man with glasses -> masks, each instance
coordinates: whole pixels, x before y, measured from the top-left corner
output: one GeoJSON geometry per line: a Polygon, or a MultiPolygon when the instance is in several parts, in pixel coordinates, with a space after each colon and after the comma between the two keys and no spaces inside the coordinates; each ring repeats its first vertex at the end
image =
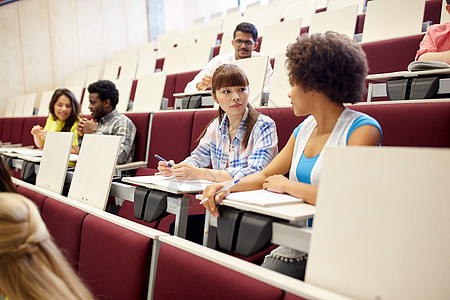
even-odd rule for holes
{"type": "MultiPolygon", "coordinates": [[[[211,81],[212,75],[217,67],[227,63],[231,63],[234,61],[247,58],[261,56],[261,54],[253,50],[258,46],[257,40],[258,34],[256,27],[252,24],[244,22],[237,25],[237,26],[233,34],[233,39],[231,42],[234,48],[232,52],[215,56],[195,77],[192,81],[188,83],[185,89],[185,93],[194,93],[198,91],[209,89],[211,88],[211,81]]],[[[270,63],[267,64],[264,88],[264,92],[269,92],[271,79],[273,71],[270,63]]]]}

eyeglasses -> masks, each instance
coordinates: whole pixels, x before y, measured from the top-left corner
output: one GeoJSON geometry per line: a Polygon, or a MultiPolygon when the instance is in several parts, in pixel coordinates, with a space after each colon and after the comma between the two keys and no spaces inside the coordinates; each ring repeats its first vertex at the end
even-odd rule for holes
{"type": "Polygon", "coordinates": [[[245,44],[245,46],[249,47],[254,45],[255,42],[251,40],[248,40],[244,41],[240,39],[238,39],[234,41],[237,46],[242,46],[240,45],[245,44]]]}

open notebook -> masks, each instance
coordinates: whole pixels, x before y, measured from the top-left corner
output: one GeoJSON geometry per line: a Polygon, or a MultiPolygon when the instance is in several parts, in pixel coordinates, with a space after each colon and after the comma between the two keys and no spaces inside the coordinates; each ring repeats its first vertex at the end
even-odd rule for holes
{"type": "Polygon", "coordinates": [[[262,206],[273,206],[280,205],[295,204],[302,203],[303,200],[292,196],[287,194],[282,194],[262,189],[258,190],[241,192],[234,192],[229,194],[225,199],[230,200],[251,204],[262,206]]]}
{"type": "Polygon", "coordinates": [[[215,182],[204,180],[178,180],[174,177],[165,177],[161,175],[155,175],[153,176],[144,176],[126,177],[122,178],[122,181],[125,182],[138,185],[178,194],[187,193],[194,193],[201,192],[209,185],[215,182]]]}

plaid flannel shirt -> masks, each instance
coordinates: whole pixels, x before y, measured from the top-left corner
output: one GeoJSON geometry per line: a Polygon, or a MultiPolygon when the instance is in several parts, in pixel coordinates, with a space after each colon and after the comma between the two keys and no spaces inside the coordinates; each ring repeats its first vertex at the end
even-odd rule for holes
{"type": "Polygon", "coordinates": [[[227,170],[233,178],[240,178],[253,173],[260,172],[277,155],[278,151],[277,145],[278,141],[275,122],[270,117],[260,114],[254,126],[248,142],[247,148],[243,149],[242,142],[246,127],[244,122],[248,114],[248,108],[246,111],[235,136],[231,142],[230,140],[228,127],[229,121],[225,114],[220,125],[217,117],[209,126],[206,133],[202,138],[198,146],[184,162],[199,167],[204,168],[210,165],[216,170],[227,170]]]}

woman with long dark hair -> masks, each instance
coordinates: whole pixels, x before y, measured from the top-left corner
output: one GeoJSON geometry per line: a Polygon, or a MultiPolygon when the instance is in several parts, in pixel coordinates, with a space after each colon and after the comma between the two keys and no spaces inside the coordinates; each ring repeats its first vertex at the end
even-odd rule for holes
{"type": "Polygon", "coordinates": [[[216,69],[212,78],[212,96],[215,102],[219,104],[219,108],[213,118],[203,131],[199,138],[200,140],[198,147],[193,151],[191,155],[182,162],[169,167],[168,162],[159,162],[158,170],[165,176],[174,176],[178,179],[203,179],[217,182],[234,178],[239,178],[262,170],[278,153],[276,127],[274,121],[270,118],[257,112],[248,102],[249,84],[247,77],[243,70],[234,64],[224,64],[216,69]],[[211,165],[212,169],[206,168],[211,165]]]}
{"type": "Polygon", "coordinates": [[[78,143],[77,125],[79,120],[80,109],[80,105],[75,96],[71,91],[65,88],[60,89],[56,89],[49,104],[49,110],[50,114],[43,129],[40,125],[33,126],[31,133],[33,136],[35,144],[38,148],[43,148],[47,132],[75,132],[71,153],[76,154],[79,152],[78,143]]]}

